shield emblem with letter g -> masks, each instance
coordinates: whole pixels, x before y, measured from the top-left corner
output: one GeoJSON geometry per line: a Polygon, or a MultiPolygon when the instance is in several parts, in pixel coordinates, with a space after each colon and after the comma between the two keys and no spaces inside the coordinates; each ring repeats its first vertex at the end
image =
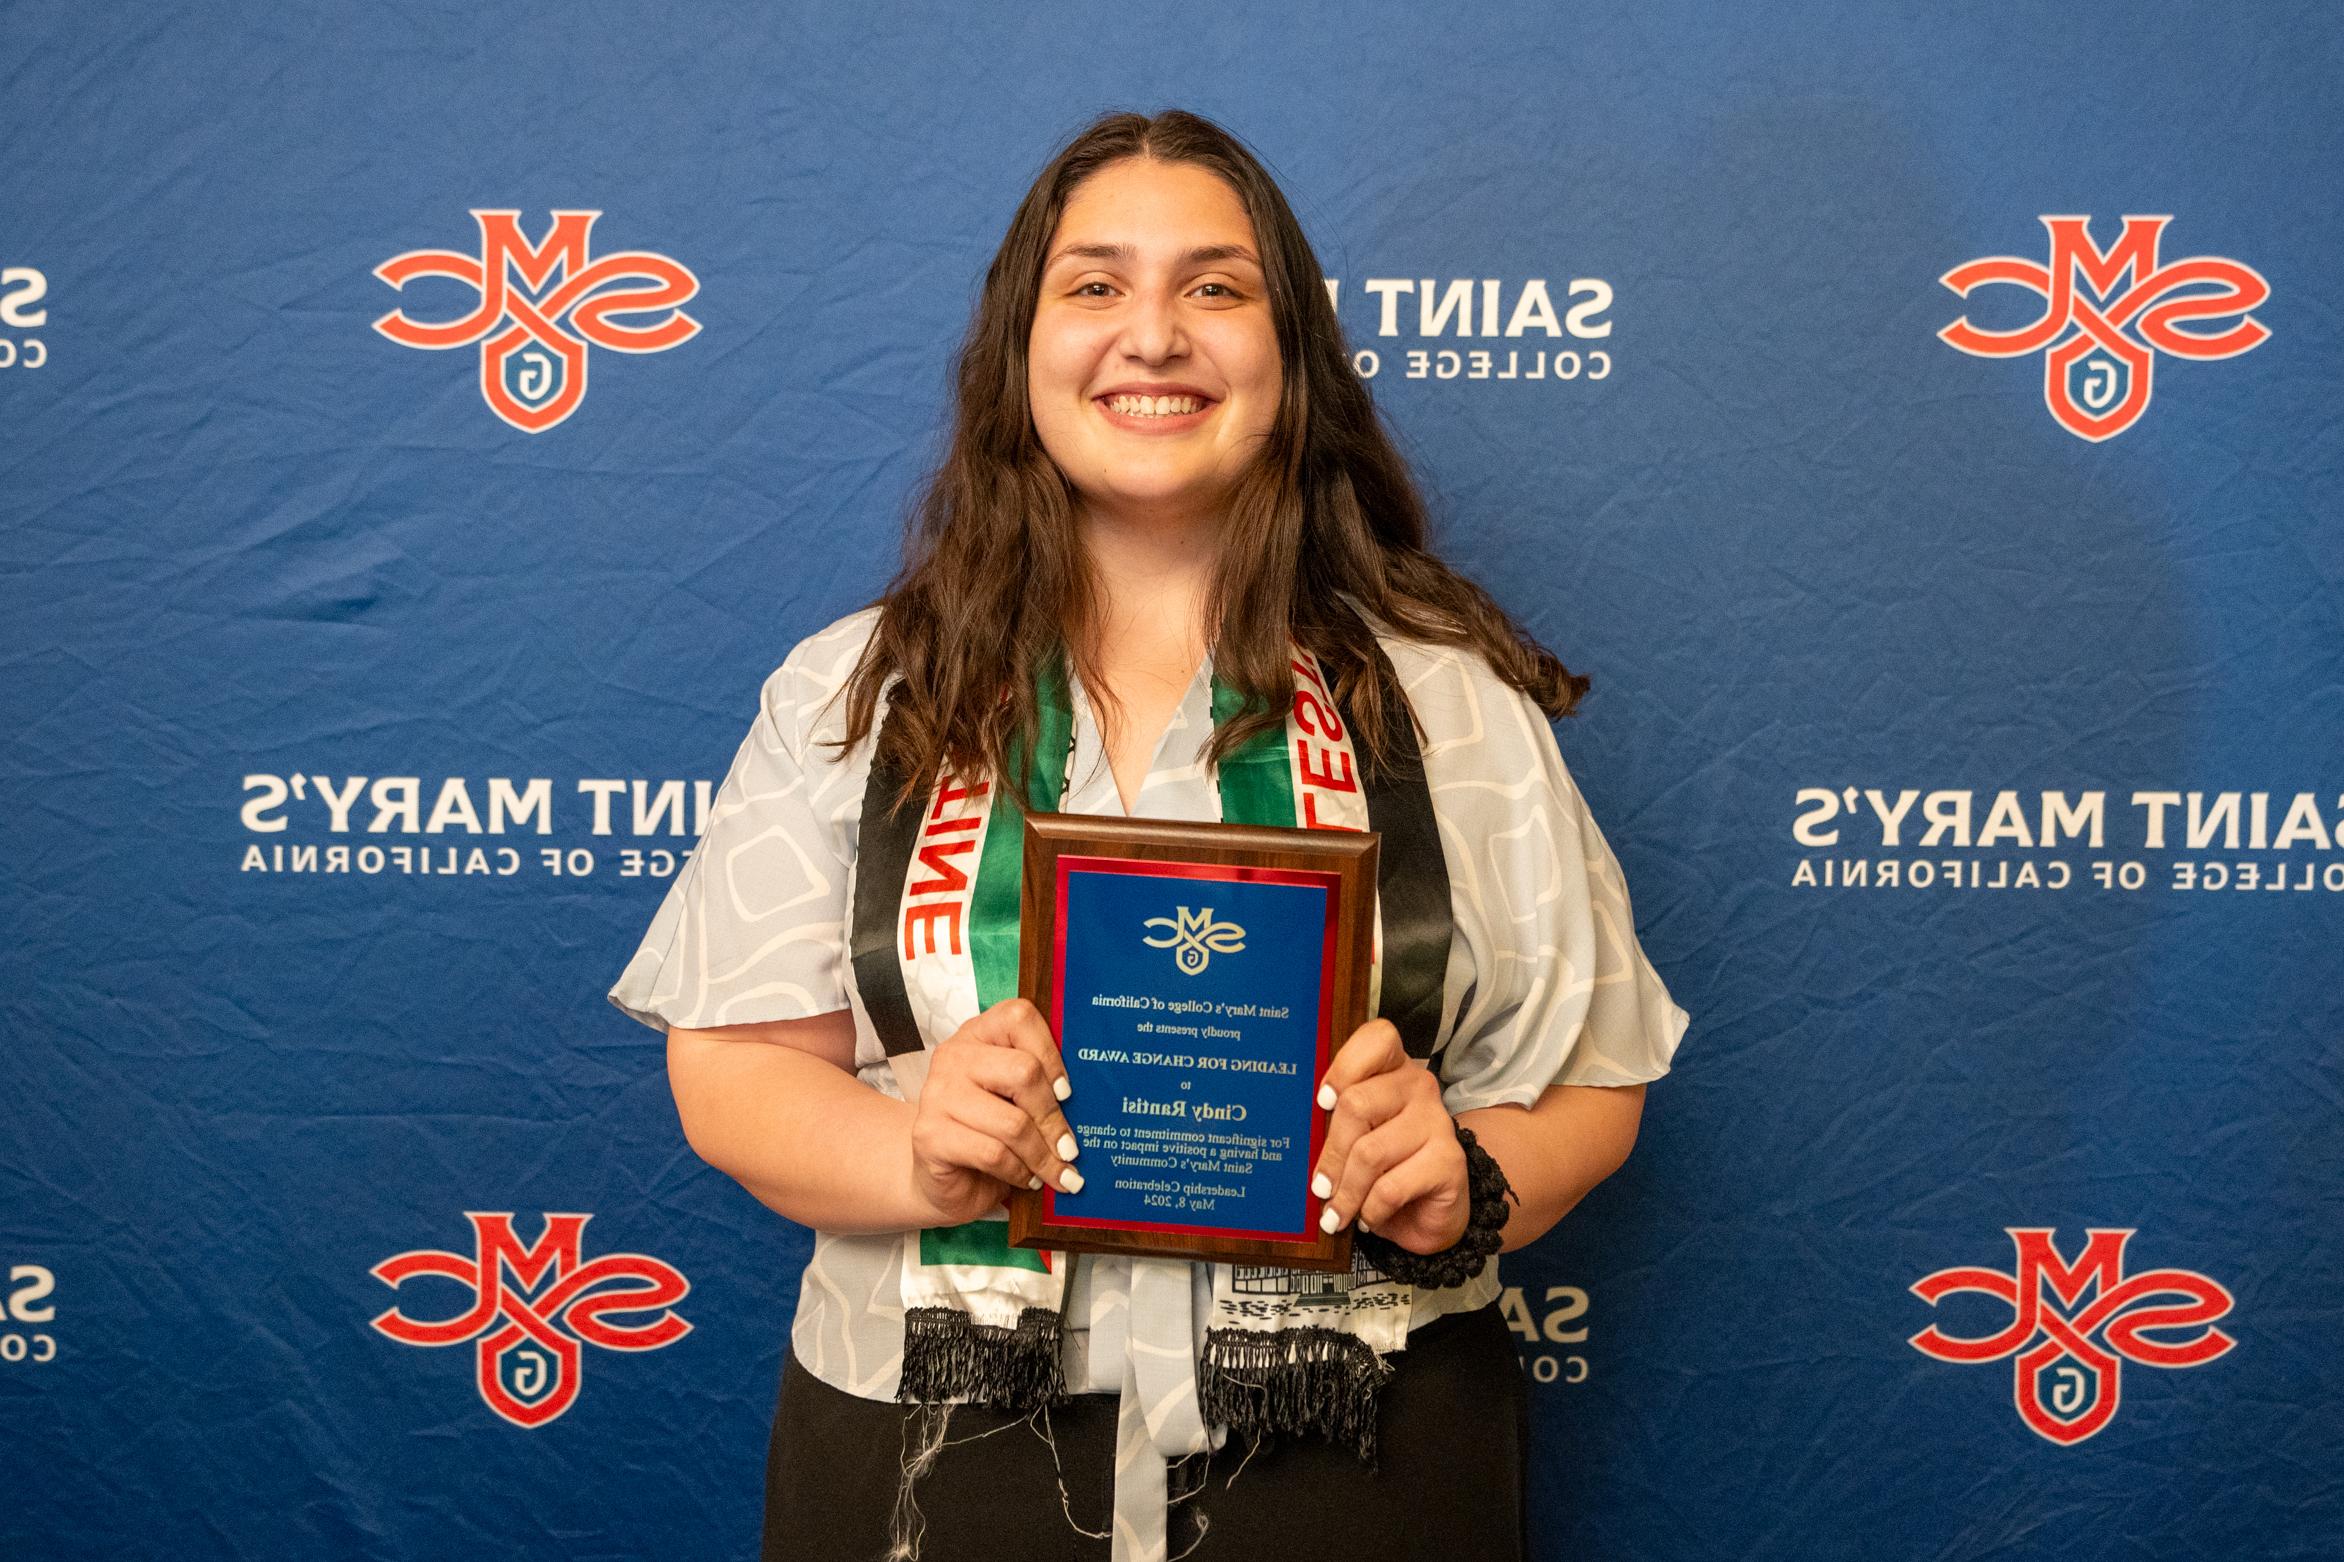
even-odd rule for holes
{"type": "Polygon", "coordinates": [[[2149,349],[2118,333],[2101,337],[2080,330],[2046,353],[2045,399],[2055,420],[2072,434],[2094,443],[2112,437],[2130,427],[2146,409],[2152,392],[2153,356],[2149,349]]]}
{"type": "Polygon", "coordinates": [[[581,1350],[578,1343],[530,1314],[476,1341],[479,1385],[483,1398],[500,1417],[525,1428],[539,1427],[561,1416],[577,1398],[581,1350]]]}
{"type": "Polygon", "coordinates": [[[564,421],[583,400],[587,378],[587,344],[558,334],[549,342],[516,324],[482,344],[482,393],[493,411],[504,420],[528,433],[540,433],[564,421]]]}
{"type": "Polygon", "coordinates": [[[2021,1356],[2017,1364],[2019,1410],[2023,1419],[2036,1433],[2061,1446],[2070,1446],[2093,1435],[2110,1423],[2119,1405],[2118,1364],[2113,1358],[2088,1361],[2047,1341],[2021,1356]]]}

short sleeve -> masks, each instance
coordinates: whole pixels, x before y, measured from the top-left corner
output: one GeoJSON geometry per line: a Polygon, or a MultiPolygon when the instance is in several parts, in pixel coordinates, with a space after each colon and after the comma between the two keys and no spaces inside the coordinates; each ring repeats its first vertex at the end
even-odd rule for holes
{"type": "Polygon", "coordinates": [[[1690,1017],[1672,999],[1637,941],[1628,890],[1616,859],[1567,771],[1547,717],[1529,698],[1476,664],[1430,684],[1411,700],[1457,699],[1467,708],[1445,711],[1447,733],[1429,732],[1425,763],[1451,875],[1454,933],[1449,974],[1458,1012],[1437,1062],[1451,1112],[1506,1103],[1531,1105],[1549,1085],[1628,1086],[1666,1074],[1690,1017]]]}
{"type": "Polygon", "coordinates": [[[656,1029],[701,1028],[802,1018],[849,1007],[844,982],[850,846],[815,798],[816,780],[805,761],[808,683],[798,662],[803,646],[764,683],[757,716],[717,792],[698,848],[670,886],[648,930],[608,997],[622,1012],[656,1029]]]}

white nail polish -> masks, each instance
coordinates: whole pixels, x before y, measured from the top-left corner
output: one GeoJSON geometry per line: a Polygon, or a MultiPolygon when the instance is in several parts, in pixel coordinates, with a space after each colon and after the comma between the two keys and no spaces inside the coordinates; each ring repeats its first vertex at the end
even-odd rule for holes
{"type": "Polygon", "coordinates": [[[1037,1175],[1029,1177],[1027,1187],[1031,1190],[1039,1191],[1044,1185],[1042,1179],[1037,1175]]]}
{"type": "Polygon", "coordinates": [[[1323,1110],[1330,1110],[1334,1109],[1337,1099],[1336,1093],[1331,1085],[1322,1085],[1317,1097],[1317,1104],[1323,1110]]]}
{"type": "Polygon", "coordinates": [[[1061,1159],[1070,1161],[1078,1157],[1079,1147],[1071,1134],[1062,1134],[1057,1144],[1057,1151],[1061,1159]]]}
{"type": "Polygon", "coordinates": [[[1333,1190],[1331,1180],[1322,1173],[1314,1175],[1311,1185],[1313,1193],[1322,1200],[1331,1197],[1333,1190]]]}
{"type": "Polygon", "coordinates": [[[1068,1080],[1063,1076],[1054,1077],[1053,1084],[1054,1094],[1058,1100],[1064,1101],[1071,1096],[1071,1086],[1068,1080]]]}
{"type": "Polygon", "coordinates": [[[1330,1234],[1336,1231],[1341,1222],[1337,1210],[1331,1205],[1324,1208],[1320,1221],[1321,1231],[1330,1234]]]}
{"type": "Polygon", "coordinates": [[[1080,1174],[1071,1167],[1067,1167],[1062,1172],[1060,1180],[1061,1191],[1070,1194],[1079,1193],[1083,1185],[1083,1180],[1080,1174]]]}

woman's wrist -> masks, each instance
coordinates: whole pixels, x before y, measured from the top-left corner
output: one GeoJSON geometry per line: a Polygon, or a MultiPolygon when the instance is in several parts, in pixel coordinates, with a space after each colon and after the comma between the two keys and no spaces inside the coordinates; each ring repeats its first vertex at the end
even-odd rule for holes
{"type": "Polygon", "coordinates": [[[934,1230],[958,1223],[950,1213],[940,1208],[924,1190],[910,1136],[917,1105],[887,1097],[891,1104],[902,1108],[899,1128],[888,1140],[890,1175],[884,1202],[891,1230],[934,1230]]]}
{"type": "Polygon", "coordinates": [[[1421,1254],[1365,1230],[1355,1233],[1354,1244],[1370,1264],[1390,1278],[1423,1287],[1448,1287],[1462,1284],[1478,1275],[1503,1245],[1503,1233],[1510,1213],[1508,1202],[1519,1200],[1495,1158],[1479,1145],[1471,1129],[1452,1119],[1457,1140],[1465,1155],[1468,1216],[1463,1233],[1449,1247],[1421,1254]]]}

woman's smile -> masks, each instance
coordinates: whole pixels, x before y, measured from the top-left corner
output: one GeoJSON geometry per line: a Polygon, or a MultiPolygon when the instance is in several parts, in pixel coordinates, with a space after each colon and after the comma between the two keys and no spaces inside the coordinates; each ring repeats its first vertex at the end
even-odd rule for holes
{"type": "Polygon", "coordinates": [[[1150,436],[1184,433],[1202,426],[1219,402],[1186,385],[1125,384],[1092,398],[1109,424],[1129,432],[1150,436]]]}

